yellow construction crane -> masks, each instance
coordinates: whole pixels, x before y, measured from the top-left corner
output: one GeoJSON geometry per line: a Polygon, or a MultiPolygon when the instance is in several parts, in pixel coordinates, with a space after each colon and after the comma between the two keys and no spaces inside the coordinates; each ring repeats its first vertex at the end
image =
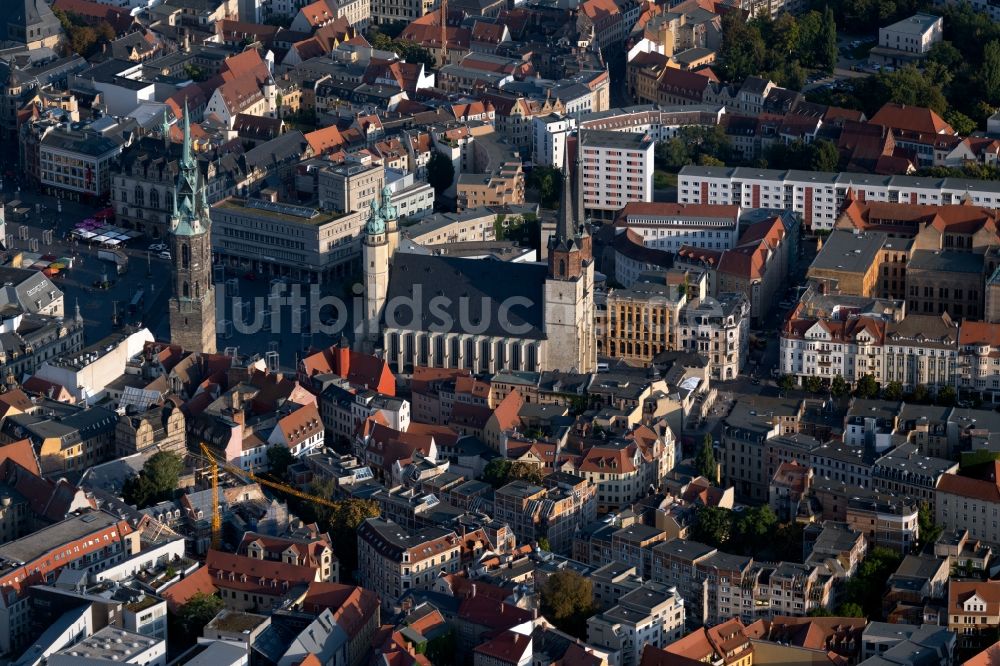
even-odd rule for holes
{"type": "Polygon", "coordinates": [[[264,486],[271,488],[307,501],[317,503],[334,508],[339,506],[336,501],[306,493],[289,485],[261,477],[226,462],[217,460],[205,443],[200,444],[202,455],[208,462],[211,468],[213,506],[212,525],[212,549],[218,549],[221,537],[221,513],[218,483],[218,471],[220,467],[234,476],[245,478],[264,486]]]}

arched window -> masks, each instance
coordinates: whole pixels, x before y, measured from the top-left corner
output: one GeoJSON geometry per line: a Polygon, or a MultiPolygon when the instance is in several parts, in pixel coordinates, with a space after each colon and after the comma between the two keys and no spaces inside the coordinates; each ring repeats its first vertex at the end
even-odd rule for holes
{"type": "Polygon", "coordinates": [[[134,196],[135,198],[135,204],[140,206],[144,205],[144,193],[141,187],[137,185],[135,188],[134,196]]]}
{"type": "Polygon", "coordinates": [[[184,269],[188,268],[190,256],[189,255],[189,249],[187,244],[181,244],[181,265],[184,269]]]}
{"type": "Polygon", "coordinates": [[[566,267],[565,260],[561,259],[560,258],[559,265],[559,275],[562,276],[566,275],[566,267]]]}
{"type": "Polygon", "coordinates": [[[150,193],[150,207],[155,208],[159,208],[159,192],[153,188],[150,193]]]}
{"type": "Polygon", "coordinates": [[[185,281],[182,285],[182,297],[184,298],[188,298],[189,296],[189,284],[185,281]]]}

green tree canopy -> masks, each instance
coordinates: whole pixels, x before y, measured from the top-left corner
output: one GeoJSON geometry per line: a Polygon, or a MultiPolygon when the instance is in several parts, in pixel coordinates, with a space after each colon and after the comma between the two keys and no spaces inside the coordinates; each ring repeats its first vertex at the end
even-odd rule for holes
{"type": "Polygon", "coordinates": [[[873,399],[879,395],[879,386],[872,374],[865,374],[858,380],[855,392],[856,396],[863,399],[873,399]]]}
{"type": "Polygon", "coordinates": [[[528,185],[538,191],[541,205],[546,208],[554,209],[558,204],[561,196],[563,178],[560,170],[549,166],[539,165],[532,168],[528,180],[528,185]]]}
{"type": "Polygon", "coordinates": [[[428,182],[434,189],[437,196],[439,196],[452,185],[455,175],[455,170],[452,161],[442,153],[434,151],[427,165],[427,178],[428,182]]]}
{"type": "Polygon", "coordinates": [[[287,447],[281,444],[272,446],[267,449],[268,471],[274,477],[282,480],[287,479],[288,468],[296,462],[295,457],[287,447]]]}
{"type": "Polygon", "coordinates": [[[714,455],[713,444],[713,439],[711,434],[706,434],[703,438],[702,443],[696,455],[694,463],[699,474],[709,479],[714,483],[718,483],[717,472],[717,462],[714,455]]]}
{"type": "Polygon", "coordinates": [[[902,400],[904,392],[902,384],[897,381],[891,381],[883,389],[883,399],[893,401],[897,401],[902,400]]]}
{"type": "Polygon", "coordinates": [[[849,385],[840,374],[835,375],[831,383],[831,395],[834,397],[843,397],[849,394],[850,389],[849,385]]]}
{"type": "Polygon", "coordinates": [[[221,598],[201,592],[197,592],[185,603],[179,608],[177,613],[179,621],[187,634],[200,637],[204,628],[223,608],[224,604],[221,598]]]}
{"type": "Polygon", "coordinates": [[[925,501],[920,503],[918,510],[918,521],[919,543],[923,545],[935,543],[943,531],[942,527],[936,524],[934,515],[929,503],[925,501]]]}
{"type": "Polygon", "coordinates": [[[585,639],[587,634],[586,620],[596,612],[591,581],[573,570],[563,569],[549,576],[541,590],[541,613],[561,630],[578,638],[585,639]]]}
{"type": "Polygon", "coordinates": [[[720,507],[710,506],[698,506],[695,511],[695,518],[692,527],[692,539],[717,547],[723,547],[729,543],[732,531],[733,520],[731,511],[720,507]]]}
{"type": "Polygon", "coordinates": [[[127,503],[143,508],[167,499],[171,498],[178,488],[180,475],[183,470],[183,459],[176,453],[169,451],[161,451],[152,455],[145,463],[139,475],[132,477],[126,481],[123,487],[123,497],[127,503]]]}

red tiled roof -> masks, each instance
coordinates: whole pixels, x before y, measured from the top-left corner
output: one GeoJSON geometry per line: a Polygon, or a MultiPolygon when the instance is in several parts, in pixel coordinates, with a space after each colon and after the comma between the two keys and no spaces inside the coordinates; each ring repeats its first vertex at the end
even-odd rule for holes
{"type": "Polygon", "coordinates": [[[39,477],[41,474],[38,462],[32,445],[30,439],[23,439],[11,443],[0,446],[0,465],[10,460],[16,463],[26,470],[39,477]]]}
{"type": "Polygon", "coordinates": [[[531,637],[508,630],[503,632],[498,636],[479,645],[474,649],[475,653],[490,657],[503,663],[518,664],[531,644],[531,637]]]}
{"type": "Polygon", "coordinates": [[[958,344],[961,346],[969,346],[988,345],[991,347],[996,347],[1000,346],[1000,324],[981,321],[963,320],[959,328],[959,340],[958,344]]]}
{"type": "Polygon", "coordinates": [[[987,502],[1000,502],[1000,485],[995,481],[989,481],[953,474],[943,474],[937,486],[937,492],[955,495],[987,502]]]}
{"type": "Polygon", "coordinates": [[[179,581],[162,590],[160,594],[167,602],[170,610],[176,612],[178,608],[184,604],[197,593],[202,593],[212,595],[218,592],[207,566],[201,566],[193,572],[187,575],[179,581]]]}
{"type": "Polygon", "coordinates": [[[881,125],[893,129],[899,129],[923,133],[955,135],[955,130],[935,112],[929,108],[903,105],[890,102],[884,105],[868,122],[877,125],[881,125]]]}
{"type": "Polygon", "coordinates": [[[328,582],[311,582],[303,600],[303,611],[317,614],[327,607],[333,612],[334,618],[351,638],[357,635],[375,614],[378,606],[378,598],[375,593],[360,587],[328,582]]]}

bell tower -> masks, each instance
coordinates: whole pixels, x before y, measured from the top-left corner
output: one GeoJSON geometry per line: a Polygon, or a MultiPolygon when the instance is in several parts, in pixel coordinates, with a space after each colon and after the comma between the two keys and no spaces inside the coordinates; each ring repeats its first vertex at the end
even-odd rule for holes
{"type": "Polygon", "coordinates": [[[373,351],[378,345],[381,331],[380,322],[385,304],[388,288],[390,253],[390,245],[385,221],[378,203],[372,198],[369,218],[364,230],[362,253],[364,268],[364,299],[365,303],[364,330],[356,339],[365,343],[367,352],[373,351]]]}
{"type": "Polygon", "coordinates": [[[574,211],[573,181],[568,146],[564,152],[563,185],[556,231],[549,239],[548,252],[548,275],[544,287],[544,309],[546,342],[545,363],[547,368],[584,373],[593,372],[596,368],[596,342],[594,326],[594,268],[591,239],[584,220],[582,131],[578,129],[576,171],[576,210],[574,211]]]}
{"type": "Polygon", "coordinates": [[[178,176],[173,195],[173,210],[169,227],[169,243],[172,263],[171,278],[171,297],[169,303],[170,325],[170,342],[190,351],[205,353],[216,353],[215,291],[212,281],[212,254],[209,209],[205,187],[192,152],[189,113],[185,106],[183,130],[184,137],[178,176]]]}

